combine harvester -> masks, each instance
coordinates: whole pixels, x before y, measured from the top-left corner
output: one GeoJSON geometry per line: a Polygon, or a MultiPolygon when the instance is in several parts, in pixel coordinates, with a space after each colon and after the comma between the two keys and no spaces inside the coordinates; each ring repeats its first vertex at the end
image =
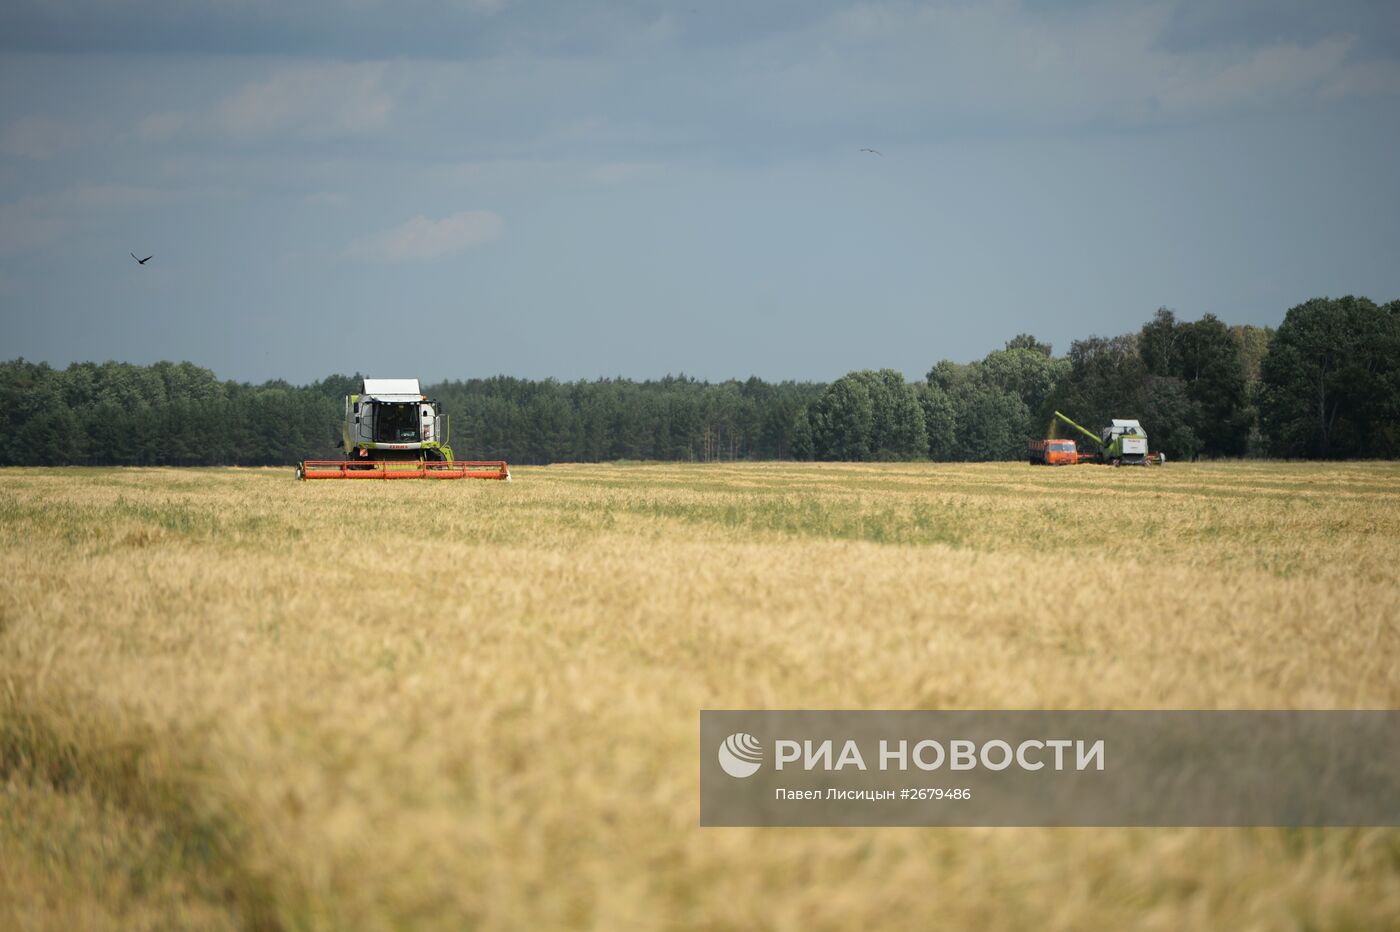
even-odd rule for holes
{"type": "Polygon", "coordinates": [[[417,379],[364,379],[360,393],[346,396],[342,445],[346,452],[345,460],[304,460],[297,468],[297,479],[460,479],[465,478],[511,480],[506,461],[455,461],[449,443],[449,416],[442,413],[440,404],[422,393],[417,379]]]}
{"type": "MultiPolygon", "coordinates": [[[[1097,436],[1059,411],[1054,411],[1055,417],[1090,439],[1098,449],[1098,453],[1076,453],[1074,463],[1097,462],[1116,466],[1160,464],[1166,462],[1163,453],[1149,453],[1147,435],[1137,420],[1112,419],[1110,426],[1097,436]]],[[[1057,441],[1042,441],[1042,443],[1052,443],[1057,441]]]]}

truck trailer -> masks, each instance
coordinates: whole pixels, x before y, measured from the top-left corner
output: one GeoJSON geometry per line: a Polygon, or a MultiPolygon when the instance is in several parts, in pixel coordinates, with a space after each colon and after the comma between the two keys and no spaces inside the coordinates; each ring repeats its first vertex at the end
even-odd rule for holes
{"type": "Polygon", "coordinates": [[[1049,438],[1051,439],[1031,440],[1028,445],[1028,462],[1033,465],[1076,465],[1079,461],[1079,453],[1073,440],[1049,438]]]}

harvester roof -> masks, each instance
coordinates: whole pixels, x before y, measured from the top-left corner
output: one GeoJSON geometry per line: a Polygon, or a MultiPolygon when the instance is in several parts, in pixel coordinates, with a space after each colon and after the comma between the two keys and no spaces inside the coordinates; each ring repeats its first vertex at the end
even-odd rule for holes
{"type": "Polygon", "coordinates": [[[385,402],[415,402],[423,399],[418,379],[382,379],[364,378],[362,388],[361,396],[385,402]]]}

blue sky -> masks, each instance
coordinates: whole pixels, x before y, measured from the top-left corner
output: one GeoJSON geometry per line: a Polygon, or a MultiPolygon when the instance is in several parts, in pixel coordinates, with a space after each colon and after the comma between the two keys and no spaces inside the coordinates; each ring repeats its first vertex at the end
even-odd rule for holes
{"type": "Polygon", "coordinates": [[[854,368],[892,366],[917,379],[939,358],[972,359],[1025,330],[1066,349],[1072,337],[1134,330],[1162,304],[1191,319],[1211,311],[1234,323],[1277,324],[1287,307],[1318,294],[1400,298],[1400,4],[1275,2],[683,3],[492,0],[170,4],[132,0],[11,1],[0,41],[0,356],[51,361],[188,359],[233,379],[306,381],[337,371],[432,379],[496,374],[572,378],[612,375],[828,379],[854,368]],[[138,268],[127,252],[156,257],[138,268]]]}

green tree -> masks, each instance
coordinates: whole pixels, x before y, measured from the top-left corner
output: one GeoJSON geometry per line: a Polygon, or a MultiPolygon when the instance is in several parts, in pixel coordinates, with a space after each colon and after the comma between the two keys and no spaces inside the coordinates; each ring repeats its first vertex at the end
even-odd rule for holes
{"type": "Polygon", "coordinates": [[[1379,307],[1368,299],[1349,296],[1337,299],[1317,298],[1288,310],[1261,365],[1261,416],[1272,449],[1281,455],[1326,457],[1391,456],[1399,453],[1400,422],[1400,301],[1379,307]]]}
{"type": "Polygon", "coordinates": [[[874,402],[866,380],[854,373],[841,377],[825,391],[810,409],[810,418],[812,441],[815,458],[823,460],[861,461],[871,457],[871,440],[875,424],[874,402]]]}
{"type": "Polygon", "coordinates": [[[928,445],[927,435],[923,413],[916,390],[904,380],[903,374],[888,368],[876,371],[868,370],[852,373],[850,377],[861,380],[869,390],[872,401],[873,420],[869,445],[871,458],[882,460],[904,460],[925,457],[928,445]]]}
{"type": "Polygon", "coordinates": [[[794,414],[789,432],[789,448],[791,459],[804,461],[814,459],[816,455],[811,426],[811,413],[805,405],[794,414]]]}
{"type": "Polygon", "coordinates": [[[1050,406],[1065,413],[1090,429],[1096,430],[1115,417],[1133,417],[1144,408],[1147,370],[1138,349],[1138,339],[1135,334],[1109,338],[1095,336],[1072,342],[1069,356],[1070,370],[1068,375],[1057,384],[1051,395],[1050,406]]]}
{"type": "MultiPolygon", "coordinates": [[[[1048,418],[1049,412],[1045,410],[1047,401],[1054,388],[1071,370],[1069,360],[1054,358],[1036,351],[1020,348],[991,352],[981,361],[978,373],[983,382],[1000,390],[1017,396],[1036,421],[1043,415],[1048,418]]],[[[1027,432],[1035,425],[1027,424],[1027,432]]]]}
{"type": "Polygon", "coordinates": [[[924,416],[929,458],[936,461],[952,461],[957,455],[957,412],[947,392],[937,385],[926,384],[921,387],[920,401],[924,416]]]}
{"type": "Polygon", "coordinates": [[[1246,384],[1251,386],[1259,382],[1261,372],[1262,362],[1267,353],[1275,332],[1273,328],[1248,325],[1238,325],[1230,328],[1239,348],[1240,359],[1246,384]]]}
{"type": "Polygon", "coordinates": [[[1007,349],[990,352],[983,360],[964,365],[942,360],[929,371],[925,416],[926,426],[931,438],[937,430],[946,436],[946,423],[940,423],[945,403],[952,415],[952,442],[940,437],[939,450],[930,439],[930,453],[936,458],[969,461],[1019,459],[1024,455],[1027,438],[1044,434],[1044,422],[1049,420],[1050,400],[1058,385],[1070,375],[1070,361],[1054,358],[1029,344],[1049,348],[1031,338],[1018,338],[1007,343],[1007,349]]]}
{"type": "Polygon", "coordinates": [[[1213,456],[1236,456],[1245,453],[1248,439],[1250,411],[1239,344],[1226,325],[1213,315],[1207,314],[1198,321],[1179,325],[1177,375],[1183,380],[1196,411],[1195,432],[1200,438],[1203,451],[1213,456]]]}
{"type": "Polygon", "coordinates": [[[1004,350],[1029,350],[1046,357],[1052,357],[1052,347],[1051,343],[1041,342],[1031,334],[1021,333],[1004,344],[1004,350]]]}
{"type": "Polygon", "coordinates": [[[1014,460],[1024,456],[1027,442],[1026,429],[1029,413],[1023,402],[1013,394],[994,388],[987,388],[968,395],[958,407],[957,434],[957,459],[968,461],[1014,460]]]}
{"type": "Polygon", "coordinates": [[[1176,377],[1180,368],[1180,353],[1179,344],[1180,330],[1174,312],[1162,306],[1155,313],[1153,319],[1143,326],[1139,334],[1138,347],[1144,365],[1148,374],[1163,377],[1176,377]]]}
{"type": "Polygon", "coordinates": [[[1193,460],[1200,453],[1203,444],[1193,425],[1200,420],[1199,410],[1181,379],[1168,376],[1148,376],[1145,383],[1145,403],[1142,411],[1141,422],[1149,437],[1154,450],[1165,452],[1172,460],[1193,460]]]}

